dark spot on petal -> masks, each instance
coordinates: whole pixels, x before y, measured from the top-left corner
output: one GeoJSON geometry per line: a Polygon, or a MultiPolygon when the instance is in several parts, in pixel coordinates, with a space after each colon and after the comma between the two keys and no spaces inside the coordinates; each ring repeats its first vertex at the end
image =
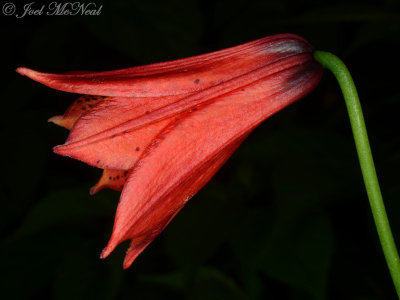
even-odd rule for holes
{"type": "Polygon", "coordinates": [[[112,180],[115,181],[116,179],[114,176],[112,180]]]}
{"type": "Polygon", "coordinates": [[[97,160],[97,164],[101,163],[100,162],[100,160],[97,160]]]}
{"type": "Polygon", "coordinates": [[[109,176],[109,180],[112,180],[112,178],[113,177],[109,176]]]}
{"type": "Polygon", "coordinates": [[[244,90],[246,89],[241,89],[242,92],[246,91],[244,90]]]}
{"type": "Polygon", "coordinates": [[[128,171],[124,171],[124,176],[127,176],[128,175],[128,171]]]}
{"type": "Polygon", "coordinates": [[[140,151],[140,147],[136,147],[135,151],[136,149],[136,151],[140,151]]]}
{"type": "Polygon", "coordinates": [[[123,189],[123,185],[122,185],[118,188],[122,190],[123,189]]]}
{"type": "Polygon", "coordinates": [[[91,104],[87,105],[90,107],[88,108],[93,108],[93,105],[91,104]]]}
{"type": "Polygon", "coordinates": [[[117,175],[116,177],[118,181],[120,178],[121,177],[117,175]]]}
{"type": "Polygon", "coordinates": [[[199,84],[200,80],[198,79],[194,80],[195,85],[196,84],[199,84]]]}
{"type": "Polygon", "coordinates": [[[82,100],[80,98],[78,101],[77,99],[77,103],[82,103],[82,100]]]}
{"type": "Polygon", "coordinates": [[[192,111],[197,111],[199,109],[197,108],[193,108],[192,111]]]}
{"type": "Polygon", "coordinates": [[[84,106],[81,107],[82,110],[86,110],[86,107],[84,106]]]}
{"type": "Polygon", "coordinates": [[[89,98],[85,98],[86,103],[87,102],[90,102],[92,100],[89,98]]]}
{"type": "Polygon", "coordinates": [[[151,112],[149,111],[144,112],[147,114],[148,114],[151,112]]]}
{"type": "Polygon", "coordinates": [[[116,134],[115,134],[110,137],[113,138],[114,138],[118,135],[116,134]]]}

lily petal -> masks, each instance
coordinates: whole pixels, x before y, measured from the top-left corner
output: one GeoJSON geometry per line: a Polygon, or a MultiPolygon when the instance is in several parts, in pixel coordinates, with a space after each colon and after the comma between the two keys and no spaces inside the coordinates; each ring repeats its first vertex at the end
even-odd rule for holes
{"type": "Polygon", "coordinates": [[[125,131],[114,135],[109,138],[96,141],[95,143],[89,143],[85,144],[81,147],[68,147],[68,144],[60,146],[54,147],[54,152],[58,154],[72,157],[83,161],[90,165],[103,169],[128,170],[133,167],[143,152],[152,142],[157,135],[169,124],[177,118],[173,116],[169,118],[132,131],[125,131]]]}
{"type": "Polygon", "coordinates": [[[18,68],[17,72],[52,88],[72,93],[109,96],[134,97],[155,97],[177,95],[187,95],[216,85],[246,73],[251,72],[270,63],[301,53],[312,51],[312,47],[303,39],[295,35],[283,34],[260,39],[234,47],[210,53],[183,59],[112,71],[100,72],[82,72],[63,74],[42,73],[26,68],[18,68]]]}
{"type": "Polygon", "coordinates": [[[133,131],[128,130],[120,131],[108,138],[99,140],[97,143],[86,143],[86,138],[107,131],[112,128],[119,127],[132,119],[141,117],[145,117],[157,109],[179,100],[180,96],[173,96],[169,97],[163,97],[156,99],[142,98],[108,97],[107,100],[100,103],[93,109],[82,116],[73,127],[65,145],[58,146],[54,148],[55,152],[62,155],[66,155],[83,161],[91,165],[101,168],[125,170],[130,169],[153,139],[175,116],[159,121],[133,131]],[[78,141],[83,141],[83,146],[79,147],[74,147],[78,141]]]}
{"type": "MultiPolygon", "coordinates": [[[[120,242],[127,239],[131,239],[130,247],[127,251],[123,266],[126,270],[144,249],[156,238],[175,216],[184,206],[190,198],[200,190],[213,176],[239,146],[246,136],[245,135],[231,142],[216,155],[203,162],[201,166],[195,170],[180,184],[179,189],[171,190],[169,194],[162,200],[166,201],[166,207],[161,208],[162,213],[160,215],[160,210],[154,211],[154,214],[151,213],[152,207],[147,207],[145,214],[137,214],[135,219],[141,224],[141,228],[138,229],[139,233],[127,238],[119,235],[116,229],[118,222],[126,221],[127,216],[123,212],[123,208],[120,204],[118,207],[116,219],[112,236],[106,248],[102,251],[101,258],[106,258],[115,248],[120,242]]],[[[134,191],[128,187],[128,189],[124,189],[121,199],[128,199],[135,198],[134,191]]],[[[145,204],[143,201],[141,204],[145,204]]]]}
{"type": "Polygon", "coordinates": [[[66,144],[70,144],[82,140],[86,138],[119,126],[133,119],[146,116],[156,110],[180,100],[183,96],[168,96],[170,97],[148,98],[139,98],[117,97],[106,97],[107,101],[103,101],[97,105],[90,111],[84,114],[74,125],[66,142],[66,144]]]}

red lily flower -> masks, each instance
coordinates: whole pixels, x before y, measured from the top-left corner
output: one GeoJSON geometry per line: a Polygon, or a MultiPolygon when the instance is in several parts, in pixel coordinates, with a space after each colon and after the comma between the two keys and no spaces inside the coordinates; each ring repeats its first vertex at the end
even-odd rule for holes
{"type": "Polygon", "coordinates": [[[166,226],[192,196],[204,186],[257,125],[270,116],[308,93],[316,86],[321,76],[322,68],[314,59],[312,46],[298,35],[282,34],[264,38],[228,49],[184,59],[107,72],[71,72],[64,74],[41,73],[25,68],[16,69],[19,73],[55,89],[92,96],[83,96],[74,102],[64,115],[54,117],[49,120],[72,130],[65,144],[54,148],[56,153],[81,160],[93,166],[104,169],[103,177],[90,191],[94,193],[105,187],[123,191],[117,210],[112,236],[101,257],[106,258],[120,242],[127,240],[132,240],[124,261],[124,268],[128,268],[135,259],[166,226]]]}

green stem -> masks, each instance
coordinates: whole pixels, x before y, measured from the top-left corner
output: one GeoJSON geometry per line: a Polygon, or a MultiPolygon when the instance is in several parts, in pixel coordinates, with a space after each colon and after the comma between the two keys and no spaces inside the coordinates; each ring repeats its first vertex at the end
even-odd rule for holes
{"type": "Polygon", "coordinates": [[[372,156],[358,94],[351,76],[348,70],[342,61],[337,57],[331,53],[319,51],[315,51],[314,57],[318,61],[326,68],[330,70],[336,78],[341,88],[346,104],[350,120],[356,146],[363,177],[377,230],[386,261],[399,298],[400,298],[400,262],[395,243],[392,234],[387,216],[379,185],[372,156]]]}

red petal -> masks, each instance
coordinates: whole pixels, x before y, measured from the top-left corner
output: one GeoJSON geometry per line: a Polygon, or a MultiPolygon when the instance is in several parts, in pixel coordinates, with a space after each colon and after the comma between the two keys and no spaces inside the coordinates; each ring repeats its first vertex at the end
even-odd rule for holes
{"type": "Polygon", "coordinates": [[[54,152],[58,154],[72,157],[83,161],[93,166],[104,169],[127,170],[133,167],[136,162],[143,152],[153,140],[175,117],[171,117],[171,118],[157,122],[133,131],[127,131],[106,139],[99,140],[94,143],[89,143],[81,147],[69,148],[66,146],[59,146],[54,148],[54,152]]]}
{"type": "Polygon", "coordinates": [[[100,103],[93,109],[89,112],[83,115],[76,123],[72,129],[66,143],[69,144],[97,134],[119,126],[133,119],[145,116],[156,110],[180,100],[183,96],[168,96],[170,97],[150,98],[138,98],[116,97],[107,97],[107,100],[100,103]]]}
{"type": "Polygon", "coordinates": [[[175,116],[170,117],[137,129],[120,131],[110,137],[99,139],[94,142],[90,142],[87,136],[98,135],[108,131],[111,128],[119,128],[129,120],[150,115],[152,111],[158,107],[162,106],[173,100],[174,97],[165,97],[158,100],[148,101],[143,98],[134,99],[132,98],[108,98],[111,100],[101,102],[91,111],[81,117],[75,124],[65,145],[55,147],[54,151],[59,154],[69,156],[83,161],[94,166],[105,169],[128,170],[132,167],[143,152],[163,128],[176,118],[175,116]],[[82,144],[76,148],[77,144],[82,144]]]}
{"type": "Polygon", "coordinates": [[[119,70],[103,72],[71,72],[67,74],[57,74],[43,73],[25,68],[18,68],[17,72],[52,88],[73,93],[109,96],[138,97],[156,97],[172,95],[187,95],[216,85],[257,69],[273,62],[301,53],[312,52],[312,47],[301,37],[289,34],[282,34],[264,38],[234,47],[210,53],[188,58],[119,70]]]}
{"type": "MultiPolygon", "coordinates": [[[[124,269],[128,268],[142,251],[147,247],[168,224],[192,196],[198,192],[212,177],[233,153],[244,139],[248,135],[245,135],[232,142],[223,149],[220,149],[219,153],[211,157],[208,161],[204,161],[202,165],[191,173],[180,185],[179,189],[172,190],[159,204],[163,206],[161,210],[149,207],[145,208],[148,213],[141,214],[141,208],[137,208],[138,213],[135,218],[140,228],[138,228],[139,233],[131,237],[120,237],[116,231],[117,219],[121,220],[129,216],[123,213],[124,206],[119,205],[118,208],[112,237],[107,246],[101,254],[101,258],[106,258],[122,240],[131,238],[132,239],[123,264],[124,269]],[[154,214],[150,213],[154,210],[154,214]]],[[[136,193],[129,187],[121,194],[121,200],[128,198],[137,198],[136,193]]],[[[139,205],[144,203],[136,203],[139,205]]]]}
{"type": "Polygon", "coordinates": [[[112,236],[109,243],[101,256],[105,257],[121,242],[128,239],[133,239],[133,245],[138,245],[138,249],[130,247],[130,252],[134,251],[127,261],[126,266],[130,264],[140,251],[166,226],[176,212],[180,210],[189,198],[199,190],[212,176],[227,159],[246,136],[262,121],[307,93],[318,83],[321,73],[321,66],[310,57],[308,61],[292,66],[259,81],[221,97],[217,101],[206,104],[198,110],[187,114],[163,131],[159,137],[157,147],[149,147],[133,169],[123,190],[117,212],[112,236]]]}
{"type": "MultiPolygon", "coordinates": [[[[285,81],[296,85],[296,81],[292,80],[291,76],[295,76],[296,67],[309,64],[314,61],[310,53],[305,53],[282,60],[261,68],[248,74],[243,75],[227,82],[205,90],[144,115],[134,118],[119,125],[91,135],[84,139],[71,142],[55,148],[56,153],[69,156],[83,161],[87,163],[101,168],[120,169],[130,169],[139,156],[132,152],[132,147],[140,147],[137,142],[144,141],[141,145],[148,144],[151,140],[167,122],[163,121],[158,123],[153,123],[167,118],[170,120],[175,115],[199,105],[216,101],[219,101],[228,95],[237,93],[237,90],[246,88],[246,86],[252,86],[252,92],[260,90],[257,97],[264,98],[268,92],[267,88],[275,92],[288,88],[284,85],[285,81]],[[265,88],[257,88],[262,85],[263,83],[265,88]],[[122,137],[124,136],[129,137],[129,140],[122,137]],[[288,74],[285,78],[283,74],[288,74]]],[[[129,119],[129,115],[124,116],[120,115],[125,120],[129,119]]]]}
{"type": "Polygon", "coordinates": [[[101,168],[116,169],[121,169],[126,170],[131,168],[143,151],[157,134],[170,122],[171,118],[157,122],[145,127],[132,131],[123,131],[108,138],[99,140],[95,143],[84,143],[84,147],[74,147],[77,141],[84,140],[88,137],[108,130],[121,125],[132,119],[141,117],[145,117],[157,109],[177,101],[182,96],[171,96],[169,97],[162,97],[157,99],[149,98],[108,97],[107,100],[100,103],[93,109],[82,116],[73,127],[65,145],[55,147],[54,150],[57,154],[67,155],[86,162],[91,165],[101,168]]]}

